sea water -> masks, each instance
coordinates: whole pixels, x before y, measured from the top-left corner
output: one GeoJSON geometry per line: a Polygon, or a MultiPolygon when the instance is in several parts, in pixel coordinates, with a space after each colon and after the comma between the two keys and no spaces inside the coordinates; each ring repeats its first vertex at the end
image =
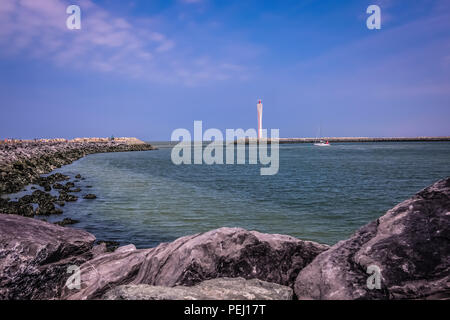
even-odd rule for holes
{"type": "Polygon", "coordinates": [[[160,150],[137,152],[93,154],[55,171],[74,176],[79,173],[86,179],[75,184],[83,189],[76,203],[65,203],[63,215],[50,217],[49,221],[56,221],[68,217],[82,221],[72,226],[92,232],[99,240],[114,240],[124,244],[132,243],[139,247],[152,247],[179,237],[222,227],[238,227],[268,233],[286,234],[303,239],[332,244],[347,238],[360,227],[384,214],[387,210],[434,182],[450,175],[450,142],[397,142],[393,143],[350,143],[334,144],[328,148],[316,147],[310,144],[282,144],[279,149],[280,165],[278,174],[273,176],[260,176],[260,165],[174,165],[171,161],[171,145],[166,143],[156,143],[160,150]],[[84,200],[81,195],[94,192],[98,198],[94,200],[84,200]]]}

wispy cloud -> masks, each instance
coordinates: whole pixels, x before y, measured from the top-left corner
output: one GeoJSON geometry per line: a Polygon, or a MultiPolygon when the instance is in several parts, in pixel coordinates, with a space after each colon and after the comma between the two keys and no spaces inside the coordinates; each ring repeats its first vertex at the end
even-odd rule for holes
{"type": "Polygon", "coordinates": [[[87,69],[102,72],[110,72],[153,81],[181,83],[192,85],[205,81],[220,80],[237,75],[237,71],[226,67],[220,67],[228,61],[211,61],[201,66],[195,64],[183,56],[183,48],[178,48],[176,40],[159,31],[152,25],[141,22],[137,23],[115,15],[89,0],[82,0],[77,2],[82,11],[82,30],[67,30],[66,25],[66,9],[69,4],[66,0],[8,0],[1,3],[0,10],[0,48],[3,55],[13,57],[21,55],[33,59],[41,59],[60,66],[87,69]]]}

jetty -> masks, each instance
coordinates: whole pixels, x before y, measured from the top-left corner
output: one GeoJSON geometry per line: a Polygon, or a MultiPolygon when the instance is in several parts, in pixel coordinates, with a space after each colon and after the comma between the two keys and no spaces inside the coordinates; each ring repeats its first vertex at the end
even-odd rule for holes
{"type": "Polygon", "coordinates": [[[77,138],[69,140],[59,138],[55,139],[41,139],[31,140],[5,139],[0,142],[0,194],[8,194],[17,192],[27,185],[37,181],[42,174],[48,173],[61,166],[69,164],[89,154],[99,153],[120,152],[143,151],[153,150],[158,149],[153,146],[133,137],[125,137],[121,138],[77,138]]]}
{"type": "MultiPolygon", "coordinates": [[[[328,141],[331,143],[349,143],[378,142],[421,142],[450,141],[450,136],[443,136],[439,137],[322,137],[321,140],[328,141]]],[[[315,143],[317,140],[317,138],[279,138],[275,140],[280,144],[287,144],[310,143],[315,143]]],[[[242,139],[237,139],[234,144],[240,144],[244,143],[246,144],[253,143],[262,139],[250,138],[246,138],[242,139]]],[[[267,143],[271,143],[275,139],[268,138],[263,140],[267,142],[267,143]]]]}
{"type": "Polygon", "coordinates": [[[115,144],[136,145],[145,145],[145,142],[134,137],[119,137],[113,138],[115,137],[106,138],[92,137],[88,138],[81,138],[67,139],[63,138],[41,139],[22,139],[8,138],[0,139],[0,144],[18,144],[29,143],[27,144],[34,143],[44,144],[61,143],[69,143],[73,144],[80,143],[109,143],[114,142],[115,144]]]}

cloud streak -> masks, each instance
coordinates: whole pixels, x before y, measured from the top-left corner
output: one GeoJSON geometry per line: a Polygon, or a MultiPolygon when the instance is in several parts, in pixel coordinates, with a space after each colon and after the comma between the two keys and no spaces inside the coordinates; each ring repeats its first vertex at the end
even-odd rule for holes
{"type": "Polygon", "coordinates": [[[183,50],[177,47],[176,41],[146,24],[142,25],[114,15],[107,10],[96,5],[90,0],[77,1],[81,8],[82,30],[68,30],[66,26],[68,1],[62,0],[11,0],[2,3],[0,7],[0,47],[2,55],[11,57],[22,56],[33,59],[44,60],[59,66],[125,75],[129,77],[168,83],[182,83],[188,85],[194,85],[210,81],[218,81],[232,77],[239,76],[237,71],[226,67],[227,61],[213,61],[201,66],[191,63],[183,54],[183,50]]]}

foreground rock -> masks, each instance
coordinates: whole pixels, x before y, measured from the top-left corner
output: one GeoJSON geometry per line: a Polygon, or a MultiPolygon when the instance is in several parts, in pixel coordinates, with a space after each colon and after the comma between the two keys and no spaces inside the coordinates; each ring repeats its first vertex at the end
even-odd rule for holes
{"type": "Polygon", "coordinates": [[[121,244],[117,241],[111,241],[97,240],[96,244],[100,245],[104,245],[106,250],[104,251],[107,252],[114,252],[120,245],[121,244]]]}
{"type": "Polygon", "coordinates": [[[103,299],[108,300],[292,300],[293,296],[293,290],[289,287],[263,281],[257,279],[247,280],[243,278],[216,278],[218,279],[208,280],[191,287],[182,286],[170,287],[143,285],[129,285],[119,286],[109,291],[104,295],[103,299]]]}
{"type": "Polygon", "coordinates": [[[96,237],[84,231],[61,227],[35,219],[27,218],[21,216],[0,214],[0,299],[51,299],[59,297],[63,286],[67,278],[67,266],[72,265],[79,265],[91,258],[90,250],[96,237]]]}
{"type": "Polygon", "coordinates": [[[63,298],[70,299],[94,299],[99,298],[114,286],[125,284],[144,284],[173,287],[179,285],[192,286],[205,280],[223,277],[241,277],[247,279],[254,278],[287,286],[292,286],[300,270],[313,260],[318,254],[326,250],[328,246],[283,235],[267,234],[236,228],[222,228],[208,232],[180,238],[170,243],[164,243],[155,248],[138,250],[131,246],[121,247],[112,253],[100,255],[81,266],[81,291],[64,290],[63,298]]]}
{"type": "Polygon", "coordinates": [[[328,246],[309,241],[303,241],[290,236],[275,234],[266,234],[255,231],[249,231],[239,228],[221,228],[204,233],[180,238],[170,243],[162,244],[154,249],[142,267],[135,281],[141,283],[170,286],[181,285],[193,285],[204,280],[220,277],[242,277],[248,279],[254,278],[289,286],[293,284],[299,271],[312,261],[318,254],[326,250],[328,246]]]}
{"type": "Polygon", "coordinates": [[[450,298],[450,177],[436,183],[388,211],[385,215],[360,229],[348,240],[340,242],[321,254],[309,265],[300,272],[295,284],[295,292],[299,299],[397,299],[450,298]],[[381,269],[381,289],[368,290],[367,281],[370,274],[365,273],[370,265],[381,269]]]}
{"type": "Polygon", "coordinates": [[[249,282],[242,279],[257,279],[269,282],[276,295],[285,296],[286,291],[278,291],[276,284],[293,287],[299,299],[444,299],[450,297],[450,178],[438,182],[390,210],[382,217],[358,230],[352,237],[331,247],[282,235],[267,234],[236,228],[223,228],[180,238],[170,243],[164,243],[155,248],[137,250],[134,245],[123,246],[109,253],[105,242],[93,247],[95,237],[83,231],[58,226],[37,220],[11,215],[0,215],[0,299],[96,299],[116,297],[122,299],[140,298],[157,299],[177,299],[185,296],[190,292],[196,292],[190,298],[200,298],[205,294],[218,297],[223,293],[230,300],[236,295],[252,292],[258,292],[256,299],[263,299],[263,288],[270,288],[258,281],[249,282]],[[81,266],[81,286],[79,290],[66,288],[64,284],[69,276],[66,272],[69,265],[81,266]],[[380,270],[380,289],[368,289],[368,269],[380,270]],[[223,279],[211,282],[204,281],[218,278],[242,278],[235,281],[223,279]],[[172,287],[158,291],[154,286],[172,287]]]}

